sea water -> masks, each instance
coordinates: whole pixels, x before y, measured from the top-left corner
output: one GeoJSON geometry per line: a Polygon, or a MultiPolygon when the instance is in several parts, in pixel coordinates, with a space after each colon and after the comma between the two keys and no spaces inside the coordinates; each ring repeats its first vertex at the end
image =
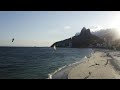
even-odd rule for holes
{"type": "Polygon", "coordinates": [[[67,65],[69,65],[73,63],[78,62],[83,58],[88,55],[92,52],[92,49],[88,48],[57,48],[55,51],[54,48],[44,47],[0,47],[0,79],[44,79],[48,78],[48,75],[53,72],[57,70],[62,69],[61,67],[63,67],[67,65]]]}

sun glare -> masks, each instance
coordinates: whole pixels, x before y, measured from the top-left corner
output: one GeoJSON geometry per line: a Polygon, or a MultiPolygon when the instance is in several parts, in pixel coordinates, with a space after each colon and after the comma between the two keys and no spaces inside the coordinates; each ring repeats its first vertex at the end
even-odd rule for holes
{"type": "Polygon", "coordinates": [[[117,37],[118,35],[120,39],[120,13],[117,13],[117,16],[116,14],[112,20],[111,18],[110,27],[111,28],[112,28],[116,29],[117,33],[117,37]]]}

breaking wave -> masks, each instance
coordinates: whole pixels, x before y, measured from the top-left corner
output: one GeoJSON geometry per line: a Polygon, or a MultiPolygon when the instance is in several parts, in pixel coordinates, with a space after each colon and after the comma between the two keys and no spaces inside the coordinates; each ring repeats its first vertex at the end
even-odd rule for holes
{"type": "Polygon", "coordinates": [[[48,74],[48,78],[46,79],[52,79],[52,76],[58,72],[68,67],[71,67],[72,65],[76,65],[81,63],[88,58],[87,57],[86,55],[85,57],[80,59],[80,61],[77,61],[71,64],[63,66],[59,68],[52,73],[48,74]]]}

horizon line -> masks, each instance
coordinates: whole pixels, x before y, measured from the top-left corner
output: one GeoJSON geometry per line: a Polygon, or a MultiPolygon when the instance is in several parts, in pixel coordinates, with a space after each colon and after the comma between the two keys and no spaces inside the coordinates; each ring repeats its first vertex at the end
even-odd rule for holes
{"type": "Polygon", "coordinates": [[[1,47],[51,47],[49,46],[0,46],[1,47]]]}

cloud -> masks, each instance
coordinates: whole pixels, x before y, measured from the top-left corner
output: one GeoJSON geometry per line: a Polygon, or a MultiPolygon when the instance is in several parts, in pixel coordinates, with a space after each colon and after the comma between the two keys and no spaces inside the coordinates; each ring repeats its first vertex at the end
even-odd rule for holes
{"type": "Polygon", "coordinates": [[[90,26],[91,31],[97,31],[103,29],[103,27],[99,26],[90,26]]]}
{"type": "Polygon", "coordinates": [[[97,29],[99,27],[95,26],[90,26],[91,29],[97,29]]]}
{"type": "Polygon", "coordinates": [[[71,29],[71,27],[69,26],[65,26],[64,29],[71,29]]]}

